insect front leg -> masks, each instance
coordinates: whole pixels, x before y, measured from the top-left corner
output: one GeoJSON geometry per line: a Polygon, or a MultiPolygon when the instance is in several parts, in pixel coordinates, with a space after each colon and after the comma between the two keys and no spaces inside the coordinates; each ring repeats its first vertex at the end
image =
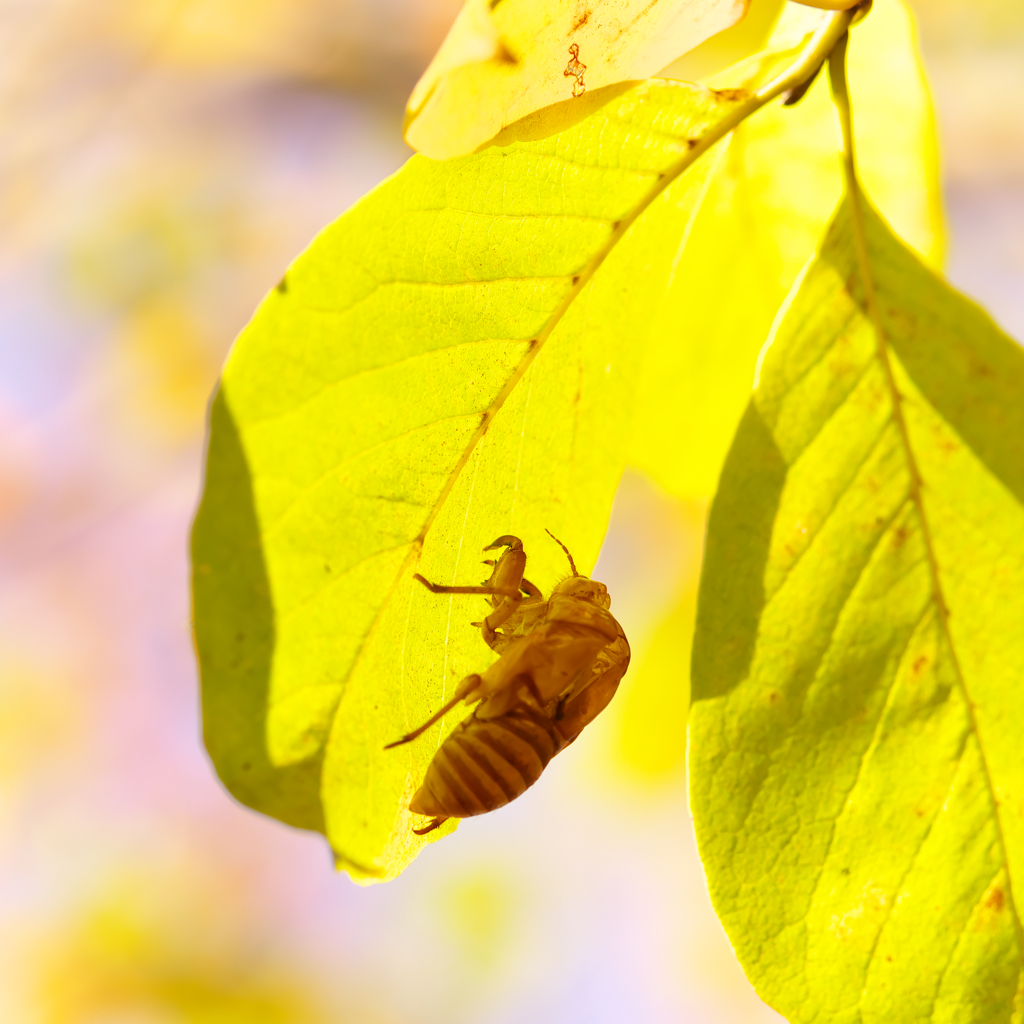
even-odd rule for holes
{"type": "Polygon", "coordinates": [[[444,822],[448,820],[448,817],[444,816],[439,816],[434,818],[433,818],[429,824],[422,828],[412,830],[414,834],[421,836],[429,833],[441,826],[444,822]]]}
{"type": "Polygon", "coordinates": [[[485,640],[489,634],[492,640],[495,630],[514,614],[523,599],[522,591],[506,586],[447,586],[430,583],[421,574],[414,574],[414,578],[420,582],[432,592],[439,594],[475,594],[502,597],[501,601],[494,612],[489,615],[483,623],[485,640]]]}
{"type": "Polygon", "coordinates": [[[492,586],[487,584],[480,586],[452,586],[433,584],[418,573],[413,576],[432,592],[439,594],[468,594],[497,595],[507,598],[522,598],[518,590],[507,586],[492,586]]]}
{"type": "MultiPolygon", "coordinates": [[[[493,648],[497,636],[496,631],[498,627],[506,623],[515,614],[524,599],[521,592],[515,602],[503,601],[494,612],[481,622],[471,624],[481,628],[484,641],[493,648]]],[[[524,578],[521,583],[520,590],[525,591],[527,601],[536,602],[542,599],[542,593],[539,588],[524,578]]]]}

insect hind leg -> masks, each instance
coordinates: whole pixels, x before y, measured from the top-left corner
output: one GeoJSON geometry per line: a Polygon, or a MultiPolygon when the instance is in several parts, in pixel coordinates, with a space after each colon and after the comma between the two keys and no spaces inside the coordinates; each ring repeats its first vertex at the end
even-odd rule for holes
{"type": "Polygon", "coordinates": [[[383,749],[391,749],[409,742],[417,738],[445,715],[469,693],[482,682],[482,678],[477,674],[471,674],[462,681],[451,699],[442,706],[439,710],[420,726],[398,740],[386,745],[383,749]]]}
{"type": "Polygon", "coordinates": [[[446,816],[440,816],[434,818],[425,826],[421,828],[412,830],[413,833],[419,836],[425,835],[440,827],[445,822],[450,819],[446,816]]]}

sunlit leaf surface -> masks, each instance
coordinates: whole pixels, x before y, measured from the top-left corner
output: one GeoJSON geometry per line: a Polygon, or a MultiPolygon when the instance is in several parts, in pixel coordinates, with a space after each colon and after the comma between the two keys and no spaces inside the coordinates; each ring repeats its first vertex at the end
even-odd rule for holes
{"type": "Polygon", "coordinates": [[[777,327],[725,469],[711,513],[694,648],[690,755],[692,808],[714,903],[758,993],[792,1021],[1017,1021],[1023,1011],[1018,881],[1024,876],[1024,707],[1019,686],[1024,675],[1024,351],[917,260],[873,213],[868,216],[868,244],[892,373],[889,377],[869,317],[844,210],[777,327]]]}
{"type": "MultiPolygon", "coordinates": [[[[756,357],[781,303],[800,270],[813,255],[842,192],[835,117],[824,80],[820,80],[795,108],[773,103],[745,122],[718,151],[716,168],[688,230],[687,245],[675,267],[642,377],[630,460],[670,492],[687,498],[705,498],[713,492],[722,463],[748,397],[756,357]]],[[[858,130],[859,162],[869,192],[896,231],[934,265],[942,261],[943,225],[933,117],[909,13],[901,0],[878,0],[870,16],[850,33],[850,78],[858,130]]],[[[820,19],[821,12],[790,3],[771,41],[775,47],[797,39],[820,19]]],[[[711,83],[720,87],[746,84],[741,65],[717,75],[711,83]]]]}
{"type": "Polygon", "coordinates": [[[531,142],[529,121],[504,145],[446,164],[417,158],[323,234],[265,302],[231,354],[213,407],[206,488],[194,535],[194,595],[207,744],[222,778],[241,801],[295,824],[325,830],[342,864],[356,875],[383,878],[397,874],[427,841],[412,835],[407,804],[451,719],[400,750],[382,749],[436,710],[462,676],[485,667],[493,657],[470,624],[485,606],[479,597],[438,597],[412,581],[414,571],[440,583],[478,583],[487,576],[480,549],[502,533],[520,535],[529,557],[528,576],[546,592],[566,568],[563,554],[543,532],[547,527],[567,543],[584,572],[596,558],[624,459],[634,383],[645,340],[647,313],[660,298],[709,160],[671,180],[696,138],[732,111],[739,100],[690,85],[655,81],[622,92],[604,106],[588,95],[594,114],[559,136],[531,142]]]}
{"type": "MultiPolygon", "coordinates": [[[[742,124],[717,151],[715,166],[688,229],[687,244],[675,266],[641,374],[629,460],[675,497],[704,500],[713,493],[725,456],[747,402],[756,358],[780,305],[799,272],[814,253],[842,192],[836,121],[826,82],[821,80],[795,108],[772,103],[742,124]]],[[[901,0],[878,0],[870,16],[851,33],[850,74],[857,118],[859,161],[868,189],[889,222],[932,266],[941,263],[944,237],[933,119],[909,13],[901,0]]],[[[683,768],[682,717],[666,714],[688,696],[689,647],[696,593],[695,578],[656,634],[649,654],[636,648],[627,690],[618,699],[629,760],[648,775],[659,764],[668,775],[683,768]]],[[[820,18],[822,13],[790,3],[771,40],[782,46],[820,18]]],[[[718,86],[742,85],[750,65],[730,68],[711,80],[718,86]]]]}
{"type": "Polygon", "coordinates": [[[553,121],[577,116],[573,100],[580,92],[651,76],[684,53],[743,17],[748,0],[601,0],[468,0],[437,55],[412,93],[406,113],[406,141],[420,152],[439,160],[467,154],[517,120],[555,103],[560,106],[544,114],[553,121]]]}

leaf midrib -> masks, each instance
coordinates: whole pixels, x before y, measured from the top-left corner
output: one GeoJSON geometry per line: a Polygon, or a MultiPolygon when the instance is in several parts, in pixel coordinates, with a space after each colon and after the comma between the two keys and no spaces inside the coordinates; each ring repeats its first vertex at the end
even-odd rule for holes
{"type": "MultiPolygon", "coordinates": [[[[715,124],[709,126],[699,138],[687,137],[685,151],[674,164],[658,174],[650,189],[631,210],[614,223],[608,239],[593,255],[530,345],[529,349],[489,407],[481,415],[481,422],[449,476],[375,614],[373,621],[354,657],[332,718],[336,717],[348,682],[377,631],[399,585],[412,566],[417,563],[426,537],[477,446],[483,438],[492,422],[563,318],[635,222],[689,167],[748,117],[817,70],[851,21],[853,12],[843,11],[831,15],[811,37],[793,64],[756,91],[738,90],[734,106],[715,124]]],[[[730,102],[716,90],[704,89],[720,103],[730,102]]],[[[700,86],[686,85],[688,89],[699,90],[700,86]]]]}
{"type": "Polygon", "coordinates": [[[529,349],[492,402],[480,415],[481,421],[449,476],[426,518],[418,535],[411,541],[409,553],[393,579],[353,660],[342,689],[357,667],[364,651],[375,635],[383,616],[403,578],[418,561],[426,537],[477,446],[486,434],[490,425],[566,314],[631,227],[662,193],[735,125],[731,124],[737,112],[743,110],[747,103],[739,103],[717,124],[708,129],[704,136],[664,172],[660,172],[652,186],[634,207],[613,224],[609,237],[578,274],[573,284],[535,337],[527,342],[529,349]]]}
{"type": "Polygon", "coordinates": [[[851,155],[846,166],[847,187],[857,264],[864,290],[865,305],[876,336],[876,357],[881,364],[890,398],[893,420],[896,424],[910,479],[910,498],[914,505],[925,549],[933,591],[932,600],[935,604],[942,633],[966,709],[971,730],[976,740],[1007,881],[1006,887],[1009,907],[1013,918],[1017,942],[1019,970],[1024,969],[1024,931],[1013,889],[1007,845],[995,789],[974,707],[949,626],[949,610],[945,599],[940,570],[921,490],[923,480],[913,448],[902,407],[903,397],[898,389],[889,355],[889,345],[882,323],[868,249],[862,197],[851,155]]]}

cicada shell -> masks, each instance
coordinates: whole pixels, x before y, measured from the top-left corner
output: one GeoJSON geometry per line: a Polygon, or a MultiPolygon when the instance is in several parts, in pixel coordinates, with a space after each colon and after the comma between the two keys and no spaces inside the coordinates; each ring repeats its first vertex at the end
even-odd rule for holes
{"type": "Polygon", "coordinates": [[[422,784],[409,803],[410,810],[433,819],[416,833],[428,832],[449,818],[480,815],[509,803],[536,782],[551,759],[575,740],[582,730],[607,706],[628,666],[631,652],[622,628],[609,611],[610,599],[606,586],[579,574],[567,549],[572,575],[555,586],[546,602],[539,588],[524,578],[526,558],[520,539],[503,535],[485,549],[505,548],[486,583],[478,587],[444,587],[416,577],[434,593],[485,594],[494,610],[479,625],[485,642],[501,656],[488,670],[464,678],[450,701],[418,728],[390,746],[412,741],[461,701],[477,704],[472,714],[455,727],[435,754],[422,784]]]}

